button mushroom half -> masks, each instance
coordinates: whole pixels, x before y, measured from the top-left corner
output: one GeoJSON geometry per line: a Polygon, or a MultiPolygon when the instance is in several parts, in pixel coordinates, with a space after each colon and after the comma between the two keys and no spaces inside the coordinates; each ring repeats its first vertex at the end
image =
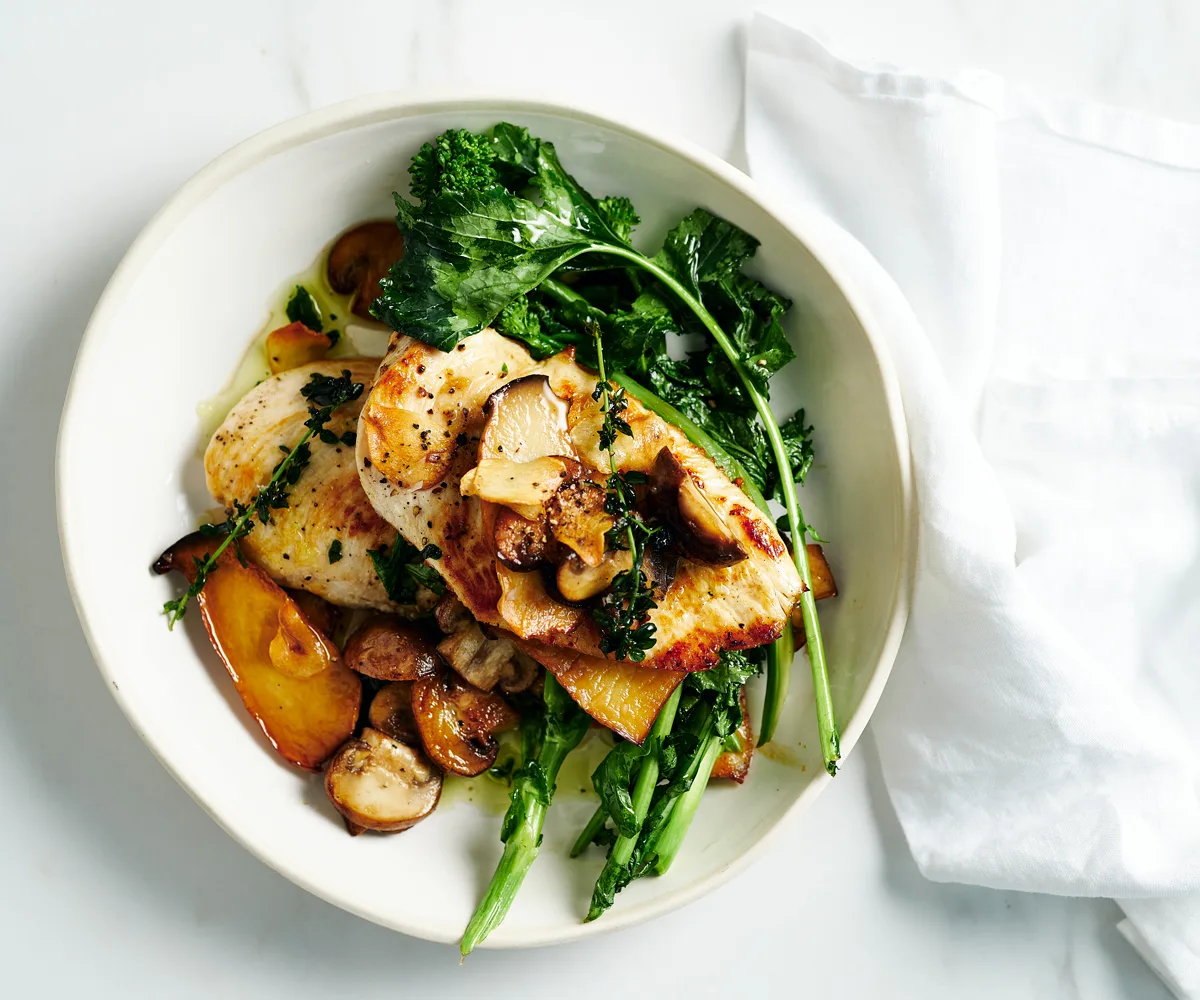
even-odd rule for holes
{"type": "Polygon", "coordinates": [[[345,743],[329,762],[325,775],[325,791],[352,831],[356,827],[385,832],[397,832],[407,829],[432,813],[439,800],[442,786],[442,775],[418,749],[396,740],[373,728],[365,728],[360,738],[345,743]]]}

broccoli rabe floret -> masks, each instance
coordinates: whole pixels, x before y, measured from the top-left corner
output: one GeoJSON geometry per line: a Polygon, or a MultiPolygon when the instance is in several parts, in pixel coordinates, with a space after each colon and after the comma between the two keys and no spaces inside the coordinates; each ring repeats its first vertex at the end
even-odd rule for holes
{"type": "Polygon", "coordinates": [[[423,203],[446,191],[477,192],[489,189],[497,183],[497,173],[493,166],[495,153],[492,141],[488,136],[461,129],[451,129],[441,135],[432,143],[426,142],[415,155],[409,168],[412,194],[423,203]]]}

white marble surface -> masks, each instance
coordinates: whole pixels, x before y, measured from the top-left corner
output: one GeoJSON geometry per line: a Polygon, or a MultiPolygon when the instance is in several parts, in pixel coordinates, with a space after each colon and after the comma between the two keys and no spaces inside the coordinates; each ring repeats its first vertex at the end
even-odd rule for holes
{"type": "MultiPolygon", "coordinates": [[[[707,899],[649,926],[568,947],[523,953],[480,953],[460,970],[451,951],[391,934],[311,898],[245,854],[217,828],[153,760],[103,689],[71,610],[59,560],[53,508],[53,449],[59,409],[79,335],[109,274],[146,219],[184,179],[227,146],[284,118],[366,90],[468,83],[628,108],[740,162],[741,30],[750,7],[737,0],[584,3],[402,2],[327,5],[241,2],[0,5],[0,220],[0,332],[8,363],[0,367],[0,396],[9,415],[0,442],[0,649],[0,801],[7,803],[0,829],[0,977],[5,995],[169,997],[254,996],[459,996],[474,988],[491,996],[755,996],[1164,999],[1167,995],[1115,931],[1115,905],[929,884],[918,875],[886,800],[869,738],[834,785],[757,866],[707,899]]],[[[1184,0],[936,0],[767,3],[763,7],[820,30],[839,49],[931,65],[977,64],[1069,93],[1200,121],[1200,66],[1194,58],[1200,8],[1184,0]]]]}

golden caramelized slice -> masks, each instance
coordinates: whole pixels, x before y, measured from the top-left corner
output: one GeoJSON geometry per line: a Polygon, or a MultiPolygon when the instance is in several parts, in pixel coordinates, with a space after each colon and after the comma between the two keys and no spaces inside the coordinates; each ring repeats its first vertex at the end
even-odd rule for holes
{"type": "Polygon", "coordinates": [[[814,599],[819,600],[837,596],[837,587],[830,567],[824,555],[821,545],[809,542],[806,546],[806,551],[810,572],[814,599]]]}
{"type": "Polygon", "coordinates": [[[534,642],[517,640],[517,646],[546,668],[585,712],[602,725],[628,740],[640,743],[645,739],[662,706],[685,677],[685,673],[647,668],[628,661],[616,661],[580,654],[569,649],[534,642]]]}
{"type": "Polygon", "coordinates": [[[425,751],[434,761],[446,770],[471,777],[483,772],[494,762],[498,749],[493,733],[516,725],[519,717],[500,695],[482,691],[468,684],[448,670],[413,682],[412,709],[425,751]]]}
{"type": "Polygon", "coordinates": [[[368,713],[369,725],[401,743],[418,744],[420,740],[412,710],[411,681],[398,681],[387,684],[376,693],[371,702],[368,713]]]}
{"type": "Polygon", "coordinates": [[[366,728],[359,739],[348,741],[331,760],[325,774],[325,789],[331,801],[346,820],[353,835],[356,827],[385,832],[397,832],[407,829],[432,813],[440,797],[443,777],[421,752],[372,728],[366,728]]]}
{"type": "Polygon", "coordinates": [[[495,340],[474,335],[462,341],[449,353],[402,337],[394,337],[389,355],[394,361],[382,367],[363,407],[359,427],[359,456],[365,482],[392,495],[397,490],[431,489],[445,479],[460,449],[467,449],[472,460],[476,457],[473,437],[480,433],[483,423],[482,404],[503,379],[505,370],[515,373],[529,364],[529,354],[514,343],[496,335],[495,340]],[[407,349],[397,352],[402,343],[407,349]]]}
{"type": "Polygon", "coordinates": [[[369,619],[347,639],[343,654],[346,664],[358,673],[383,681],[411,681],[436,672],[441,666],[441,660],[432,641],[419,626],[391,615],[379,615],[369,619]]]}
{"type": "Polygon", "coordinates": [[[386,276],[392,264],[402,257],[404,244],[402,235],[393,221],[372,221],[358,225],[341,235],[331,249],[327,260],[326,273],[330,288],[339,294],[353,296],[351,310],[359,318],[371,320],[369,307],[380,294],[379,281],[386,276]]]}
{"type": "MultiPolygon", "coordinates": [[[[340,660],[332,643],[311,624],[293,599],[256,565],[241,565],[231,546],[225,550],[197,599],[207,633],[248,710],[281,756],[298,766],[315,771],[355,731],[361,700],[361,680],[340,660]],[[317,659],[325,663],[322,669],[310,671],[317,659]]],[[[220,542],[195,533],[174,544],[154,565],[159,574],[173,569],[193,581],[196,571],[195,559],[205,559],[220,542]]]]}
{"type": "Polygon", "coordinates": [[[294,322],[269,333],[266,340],[266,350],[269,368],[273,375],[322,359],[333,345],[333,341],[327,336],[311,329],[300,322],[294,322]]]}
{"type": "Polygon", "coordinates": [[[742,749],[737,751],[725,751],[718,756],[711,774],[713,778],[730,779],[740,784],[745,781],[749,771],[754,750],[754,735],[750,720],[746,690],[744,685],[739,694],[742,717],[742,722],[737,731],[742,743],[742,749]]]}

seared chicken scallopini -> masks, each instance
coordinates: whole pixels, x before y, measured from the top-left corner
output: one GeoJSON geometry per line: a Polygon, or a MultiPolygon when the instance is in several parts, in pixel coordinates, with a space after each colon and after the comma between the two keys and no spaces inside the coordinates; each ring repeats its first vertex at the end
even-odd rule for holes
{"type": "MultiPolygon", "coordinates": [[[[488,329],[444,352],[396,334],[360,415],[357,450],[358,468],[364,491],[375,509],[413,545],[437,544],[443,555],[435,564],[449,587],[480,621],[506,629],[532,645],[524,647],[536,657],[537,643],[571,651],[583,659],[599,658],[599,634],[588,610],[558,600],[539,572],[517,572],[497,562],[493,533],[496,505],[469,493],[479,494],[480,439],[485,425],[484,404],[499,387],[525,376],[542,374],[565,411],[565,446],[590,478],[603,483],[609,460],[599,447],[600,406],[592,397],[597,377],[575,362],[569,351],[537,363],[522,346],[488,329]]],[[[651,473],[665,448],[717,515],[744,557],[730,565],[714,565],[683,557],[650,618],[657,628],[655,643],[642,665],[673,671],[705,669],[715,665],[720,650],[755,647],[777,639],[803,585],[774,524],[680,431],[630,398],[625,415],[633,437],[619,436],[614,448],[618,470],[651,473]]],[[[522,456],[519,441],[509,462],[543,458],[547,449],[522,456]]]]}

